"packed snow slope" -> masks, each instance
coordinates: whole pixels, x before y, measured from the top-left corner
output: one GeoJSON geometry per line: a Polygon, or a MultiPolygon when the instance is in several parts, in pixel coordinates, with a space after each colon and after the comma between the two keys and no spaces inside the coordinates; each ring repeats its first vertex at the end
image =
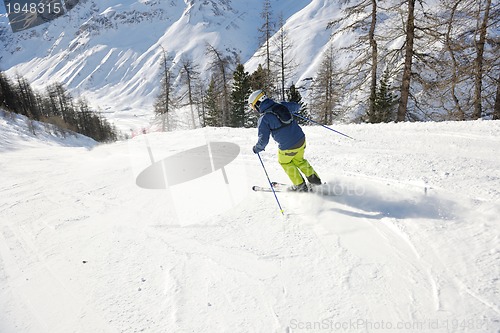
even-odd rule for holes
{"type": "MultiPolygon", "coordinates": [[[[338,125],[337,129],[357,139],[349,140],[319,127],[305,127],[308,140],[306,156],[325,182],[337,189],[335,197],[306,193],[277,193],[285,214],[281,215],[272,193],[250,191],[253,184],[265,186],[267,180],[257,157],[250,150],[257,136],[254,129],[210,128],[139,136],[127,141],[93,147],[84,141],[79,147],[40,140],[28,133],[12,132],[26,139],[0,137],[0,333],[108,332],[499,332],[500,320],[500,121],[479,121],[454,123],[412,123],[369,125],[338,125]],[[137,180],[142,173],[156,165],[162,170],[176,164],[178,173],[204,163],[209,165],[201,176],[164,189],[149,189],[137,180]],[[207,152],[213,142],[241,149],[235,156],[224,156],[224,150],[207,152]]],[[[261,155],[272,180],[286,182],[286,177],[276,161],[276,145],[272,144],[261,155]]],[[[7,129],[6,121],[0,121],[0,133],[7,129]]]]}

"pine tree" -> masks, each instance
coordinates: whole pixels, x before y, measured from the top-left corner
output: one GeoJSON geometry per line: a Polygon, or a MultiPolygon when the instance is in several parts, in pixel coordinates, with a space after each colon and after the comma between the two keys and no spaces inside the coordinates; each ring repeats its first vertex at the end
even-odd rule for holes
{"type": "Polygon", "coordinates": [[[39,120],[40,118],[40,111],[37,106],[38,106],[35,94],[28,81],[24,78],[18,75],[16,80],[17,84],[15,88],[16,93],[19,107],[17,112],[22,114],[32,119],[39,120]]]}
{"type": "Polygon", "coordinates": [[[250,76],[250,81],[251,89],[254,90],[260,89],[267,92],[265,88],[267,85],[266,81],[268,77],[268,74],[266,69],[260,64],[259,64],[257,68],[250,76]]]}
{"type": "Polygon", "coordinates": [[[100,142],[104,142],[115,141],[117,138],[116,130],[106,119],[102,117],[100,113],[91,110],[86,99],[80,98],[76,104],[76,113],[75,117],[78,121],[78,132],[79,132],[100,142]]]}
{"type": "Polygon", "coordinates": [[[0,107],[3,107],[13,112],[16,108],[17,101],[16,100],[16,94],[12,82],[0,71],[0,107]]]}
{"type": "Polygon", "coordinates": [[[307,105],[302,101],[302,97],[300,93],[296,88],[294,84],[292,84],[288,90],[287,93],[287,100],[290,102],[295,102],[301,105],[301,106],[297,114],[301,116],[302,117],[297,117],[295,118],[299,124],[304,125],[308,124],[308,120],[303,118],[307,118],[310,119],[311,117],[308,111],[307,105]]]}
{"type": "Polygon", "coordinates": [[[69,125],[71,130],[75,128],[77,124],[75,113],[75,109],[73,103],[73,99],[71,95],[64,86],[63,84],[59,83],[55,83],[47,87],[48,100],[52,111],[51,112],[54,116],[61,117],[65,123],[69,125]]]}
{"type": "Polygon", "coordinates": [[[244,65],[238,64],[235,71],[233,75],[233,88],[231,94],[232,110],[231,117],[231,121],[230,125],[233,127],[244,127],[247,123],[248,112],[247,97],[251,94],[250,81],[250,77],[248,72],[245,72],[244,65]]]}
{"type": "Polygon", "coordinates": [[[196,85],[195,89],[196,93],[198,96],[198,101],[196,105],[197,107],[198,118],[200,123],[200,126],[203,127],[207,126],[206,123],[206,88],[203,82],[199,81],[196,85]]]}
{"type": "Polygon", "coordinates": [[[389,72],[386,70],[380,81],[380,84],[377,90],[375,98],[374,103],[373,113],[368,113],[368,121],[372,123],[389,122],[393,119],[393,115],[394,109],[397,104],[397,99],[391,91],[389,72]]]}
{"type": "Polygon", "coordinates": [[[88,104],[86,100],[82,98],[77,101],[77,110],[78,128],[79,132],[89,137],[92,133],[93,128],[92,123],[92,113],[88,104]]]}
{"type": "Polygon", "coordinates": [[[222,111],[220,107],[220,102],[221,98],[220,93],[217,87],[216,81],[213,77],[209,84],[204,100],[204,104],[206,112],[205,113],[205,119],[204,126],[218,127],[222,126],[222,111]]]}

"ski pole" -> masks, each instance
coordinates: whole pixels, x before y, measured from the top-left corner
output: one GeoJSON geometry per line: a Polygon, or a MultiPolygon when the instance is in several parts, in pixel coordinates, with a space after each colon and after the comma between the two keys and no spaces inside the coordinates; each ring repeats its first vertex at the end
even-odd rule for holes
{"type": "Polygon", "coordinates": [[[344,136],[351,139],[355,140],[355,139],[347,135],[333,129],[327,126],[313,120],[306,117],[302,116],[298,114],[293,114],[298,117],[316,124],[321,126],[327,129],[344,136]]]}
{"type": "Polygon", "coordinates": [[[258,156],[261,164],[263,168],[270,186],[275,198],[280,210],[281,214],[284,215],[284,212],[281,206],[275,191],[273,186],[266,169],[264,165],[263,161],[259,153],[257,153],[258,156]]]}

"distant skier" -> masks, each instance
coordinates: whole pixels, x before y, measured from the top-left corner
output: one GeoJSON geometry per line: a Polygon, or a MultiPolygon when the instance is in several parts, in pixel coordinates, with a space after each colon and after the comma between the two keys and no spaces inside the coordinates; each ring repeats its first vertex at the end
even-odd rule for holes
{"type": "Polygon", "coordinates": [[[278,144],[278,161],[294,185],[290,189],[294,191],[307,192],[309,189],[301,173],[301,171],[311,184],[318,185],[322,183],[318,175],[306,159],[304,159],[304,153],[306,145],[305,135],[301,128],[291,115],[299,111],[300,107],[299,103],[289,102],[284,102],[278,103],[267,97],[262,90],[256,90],[248,97],[248,103],[252,109],[260,113],[257,126],[258,130],[258,140],[252,151],[256,154],[264,150],[268,143],[270,134],[278,144]]]}

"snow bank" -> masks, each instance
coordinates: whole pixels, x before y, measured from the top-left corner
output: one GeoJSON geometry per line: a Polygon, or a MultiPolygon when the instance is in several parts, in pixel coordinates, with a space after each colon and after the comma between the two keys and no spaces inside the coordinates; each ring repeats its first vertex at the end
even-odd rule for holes
{"type": "Polygon", "coordinates": [[[0,109],[0,152],[4,152],[10,150],[15,150],[23,148],[42,146],[48,145],[53,147],[53,145],[71,147],[84,147],[89,149],[98,144],[92,139],[68,130],[64,130],[53,125],[28,119],[27,117],[17,114],[8,112],[0,109]]]}

